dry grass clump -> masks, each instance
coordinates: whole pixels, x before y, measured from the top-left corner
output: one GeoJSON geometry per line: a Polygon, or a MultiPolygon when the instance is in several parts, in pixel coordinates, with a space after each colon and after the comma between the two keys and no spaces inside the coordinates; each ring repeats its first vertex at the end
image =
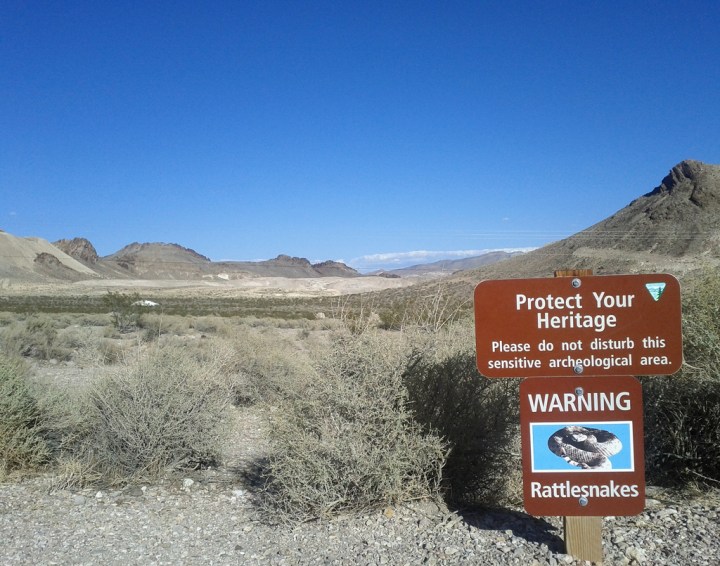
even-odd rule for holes
{"type": "Polygon", "coordinates": [[[297,520],[324,516],[342,511],[364,509],[430,495],[436,492],[447,447],[439,437],[425,430],[413,420],[402,378],[406,355],[402,344],[377,333],[367,332],[360,335],[342,334],[336,337],[330,348],[315,360],[316,380],[299,395],[288,395],[271,414],[272,450],[266,468],[266,504],[274,517],[297,520]]]}
{"type": "Polygon", "coordinates": [[[49,460],[50,452],[42,435],[41,422],[42,415],[33,391],[27,379],[27,367],[19,360],[0,354],[0,478],[17,471],[37,469],[49,460]]]}

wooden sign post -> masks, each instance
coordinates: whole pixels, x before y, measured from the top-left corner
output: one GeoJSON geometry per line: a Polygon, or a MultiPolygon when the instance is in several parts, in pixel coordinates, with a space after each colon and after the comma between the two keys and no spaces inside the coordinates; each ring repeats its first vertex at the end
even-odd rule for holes
{"type": "MultiPolygon", "coordinates": [[[[563,520],[563,528],[566,553],[578,559],[599,563],[603,562],[602,537],[602,516],[572,516],[564,515],[563,520]]],[[[593,276],[593,270],[555,270],[554,277],[570,277],[593,276]]]]}
{"type": "Polygon", "coordinates": [[[669,274],[593,276],[591,270],[556,272],[556,278],[482,281],[475,289],[475,318],[477,365],[481,374],[490,378],[527,377],[520,387],[520,404],[525,508],[531,515],[564,515],[566,552],[578,559],[602,562],[602,515],[636,515],[644,509],[645,496],[641,385],[632,375],[665,375],[675,373],[683,363],[679,282],[669,274]]]}

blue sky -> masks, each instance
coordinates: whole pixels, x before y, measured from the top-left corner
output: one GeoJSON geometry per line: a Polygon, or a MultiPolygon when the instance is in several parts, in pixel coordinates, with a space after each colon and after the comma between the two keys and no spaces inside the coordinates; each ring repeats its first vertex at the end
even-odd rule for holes
{"type": "Polygon", "coordinates": [[[246,2],[4,1],[0,7],[0,230],[50,240],[86,236],[104,256],[134,241],[180,243],[214,259],[265,259],[284,253],[314,260],[339,259],[366,270],[390,262],[400,253],[434,261],[452,252],[540,246],[600,221],[658,185],[670,167],[686,158],[720,164],[720,2],[702,2],[452,2],[246,2]]]}

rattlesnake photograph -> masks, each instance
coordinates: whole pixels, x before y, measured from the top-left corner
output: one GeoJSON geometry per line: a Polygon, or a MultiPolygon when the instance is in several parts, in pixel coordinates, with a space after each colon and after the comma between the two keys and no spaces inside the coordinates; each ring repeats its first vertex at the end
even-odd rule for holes
{"type": "Polygon", "coordinates": [[[618,437],[609,431],[574,425],[570,425],[562,428],[553,433],[548,440],[548,447],[552,453],[562,458],[572,465],[583,469],[594,470],[608,470],[613,468],[609,458],[619,453],[622,449],[622,444],[618,437]]]}

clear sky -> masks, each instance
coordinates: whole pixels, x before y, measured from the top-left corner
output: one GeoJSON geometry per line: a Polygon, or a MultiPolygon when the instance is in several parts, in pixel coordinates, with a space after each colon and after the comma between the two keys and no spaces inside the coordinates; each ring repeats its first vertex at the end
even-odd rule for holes
{"type": "Polygon", "coordinates": [[[720,2],[604,1],[391,2],[311,1],[3,1],[0,5],[0,228],[16,236],[36,236],[51,240],[83,236],[105,256],[132,242],[174,242],[215,259],[267,259],[282,253],[318,260],[338,259],[365,270],[393,260],[395,254],[413,252],[411,264],[443,256],[429,253],[540,246],[600,221],[658,185],[671,167],[685,158],[720,164],[720,2]]]}

